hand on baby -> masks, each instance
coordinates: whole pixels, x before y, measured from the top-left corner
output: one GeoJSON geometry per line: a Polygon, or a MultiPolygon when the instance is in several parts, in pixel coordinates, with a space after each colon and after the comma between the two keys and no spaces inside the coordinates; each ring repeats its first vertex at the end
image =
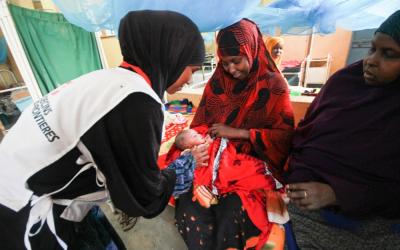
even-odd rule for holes
{"type": "Polygon", "coordinates": [[[211,144],[213,141],[213,140],[209,134],[207,134],[204,138],[204,140],[206,144],[211,145],[211,144]]]}
{"type": "Polygon", "coordinates": [[[205,143],[197,146],[194,146],[191,150],[192,155],[196,162],[196,167],[199,167],[208,166],[208,162],[209,158],[208,149],[210,144],[206,141],[205,143]]]}

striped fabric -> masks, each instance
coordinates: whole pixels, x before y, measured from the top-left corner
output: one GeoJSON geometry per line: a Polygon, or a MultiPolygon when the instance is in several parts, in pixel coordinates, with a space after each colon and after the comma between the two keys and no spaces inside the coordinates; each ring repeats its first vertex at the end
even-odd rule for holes
{"type": "Polygon", "coordinates": [[[185,152],[187,153],[182,154],[179,158],[171,163],[168,167],[168,169],[174,170],[176,174],[176,183],[174,188],[173,195],[176,199],[177,198],[182,194],[188,192],[192,185],[194,169],[196,164],[194,159],[191,153],[189,152],[185,152]]]}

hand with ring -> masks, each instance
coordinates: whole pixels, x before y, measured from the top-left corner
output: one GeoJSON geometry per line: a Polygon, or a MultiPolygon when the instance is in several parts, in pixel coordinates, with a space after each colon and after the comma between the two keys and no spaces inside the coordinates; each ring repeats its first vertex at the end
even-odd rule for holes
{"type": "Polygon", "coordinates": [[[308,182],[306,183],[295,183],[286,185],[286,193],[290,203],[292,203],[301,209],[312,210],[319,209],[326,206],[336,204],[336,196],[332,188],[328,184],[316,182],[308,182]]]}

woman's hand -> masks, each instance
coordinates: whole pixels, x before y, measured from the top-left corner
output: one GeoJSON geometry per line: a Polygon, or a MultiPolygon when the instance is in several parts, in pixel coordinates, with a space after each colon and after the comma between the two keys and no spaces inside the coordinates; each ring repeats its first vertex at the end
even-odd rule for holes
{"type": "Polygon", "coordinates": [[[321,208],[330,205],[334,205],[336,202],[336,196],[332,188],[327,184],[316,182],[308,182],[306,183],[297,183],[286,185],[286,193],[288,198],[290,199],[289,202],[294,204],[301,209],[310,210],[320,209],[321,208]]]}
{"type": "Polygon", "coordinates": [[[206,142],[206,143],[196,146],[194,146],[191,150],[192,155],[196,162],[196,167],[199,167],[208,166],[209,155],[208,154],[208,149],[210,145],[210,144],[206,142]]]}
{"type": "Polygon", "coordinates": [[[213,139],[211,138],[209,134],[208,134],[204,137],[205,143],[206,143],[210,145],[212,142],[213,144],[213,139]]]}
{"type": "Polygon", "coordinates": [[[235,128],[229,126],[221,123],[218,123],[214,124],[209,128],[208,133],[213,137],[224,137],[230,139],[248,139],[250,138],[250,134],[248,130],[235,128]]]}

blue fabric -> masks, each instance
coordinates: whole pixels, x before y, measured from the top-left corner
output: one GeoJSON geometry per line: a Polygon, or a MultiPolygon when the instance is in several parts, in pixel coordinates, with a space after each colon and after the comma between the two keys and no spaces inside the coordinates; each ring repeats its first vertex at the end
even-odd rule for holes
{"type": "Polygon", "coordinates": [[[393,224],[391,228],[393,231],[393,232],[398,233],[400,233],[400,224],[393,224]]]}
{"type": "Polygon", "coordinates": [[[321,217],[329,224],[337,228],[339,228],[351,231],[355,231],[362,225],[359,221],[351,219],[339,214],[323,209],[321,209],[320,212],[321,217]]]}
{"type": "Polygon", "coordinates": [[[288,222],[284,224],[283,224],[285,231],[285,241],[286,249],[291,250],[299,250],[299,248],[297,245],[297,244],[293,230],[291,221],[288,222]]]}
{"type": "Polygon", "coordinates": [[[173,195],[176,199],[180,195],[185,193],[188,192],[192,185],[194,174],[195,165],[196,165],[195,161],[191,153],[187,152],[182,155],[176,160],[169,165],[168,168],[169,169],[175,170],[176,174],[176,183],[174,188],[173,195]]]}
{"type": "Polygon", "coordinates": [[[4,64],[6,62],[8,54],[8,49],[6,41],[4,37],[3,37],[1,38],[0,39],[0,64],[4,64]]]}
{"type": "Polygon", "coordinates": [[[111,242],[106,246],[106,250],[119,250],[119,249],[115,243],[113,243],[115,242],[111,240],[111,242]]]}
{"type": "MultiPolygon", "coordinates": [[[[321,218],[322,217],[328,224],[337,228],[343,229],[354,232],[362,226],[362,221],[351,219],[345,216],[328,210],[322,209],[320,211],[321,218]]],[[[391,226],[391,230],[396,233],[400,233],[400,224],[392,224],[391,226]]]]}
{"type": "Polygon", "coordinates": [[[199,1],[185,0],[96,0],[82,0],[78,1],[64,0],[54,0],[54,2],[70,22],[89,31],[97,31],[101,29],[117,30],[120,18],[131,10],[140,10],[147,9],[160,10],[164,9],[178,11],[190,17],[199,27],[200,31],[205,32],[215,31],[234,23],[244,17],[254,20],[260,27],[263,32],[274,34],[275,27],[280,27],[282,34],[308,34],[312,32],[326,34],[334,32],[337,26],[350,30],[358,30],[378,27],[389,15],[400,8],[400,1],[396,0],[283,0],[270,0],[268,4],[260,4],[260,0],[203,0],[199,1]]]}

